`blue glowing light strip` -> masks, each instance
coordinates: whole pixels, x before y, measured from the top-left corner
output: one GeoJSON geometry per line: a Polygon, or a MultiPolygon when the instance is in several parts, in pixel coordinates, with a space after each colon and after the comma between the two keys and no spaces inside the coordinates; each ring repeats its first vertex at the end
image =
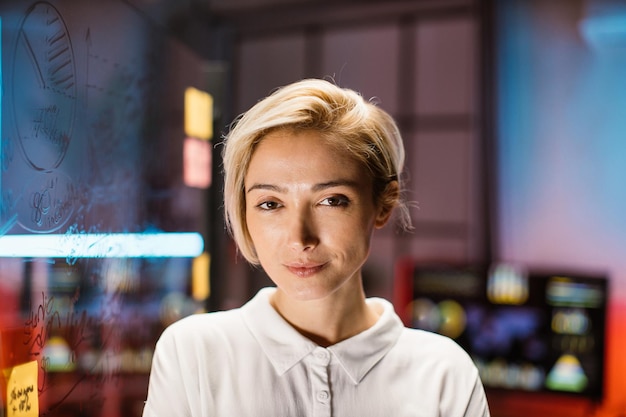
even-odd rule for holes
{"type": "Polygon", "coordinates": [[[196,233],[103,233],[101,234],[57,234],[35,235],[6,235],[0,237],[0,257],[37,258],[127,258],[174,257],[197,257],[203,252],[204,244],[202,236],[196,233]]]}
{"type": "MultiPolygon", "coordinates": [[[[0,164],[3,159],[4,158],[3,151],[2,152],[3,147],[2,143],[3,141],[2,137],[3,133],[2,128],[2,111],[3,113],[2,100],[4,95],[3,92],[3,88],[2,65],[2,18],[0,15],[0,164]]],[[[0,165],[0,194],[0,198],[2,198],[2,170],[0,165]]]]}

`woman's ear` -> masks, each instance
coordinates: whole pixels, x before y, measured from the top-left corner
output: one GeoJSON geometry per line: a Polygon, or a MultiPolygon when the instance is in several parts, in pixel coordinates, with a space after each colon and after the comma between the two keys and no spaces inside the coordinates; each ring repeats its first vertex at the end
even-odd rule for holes
{"type": "Polygon", "coordinates": [[[385,226],[391,216],[393,210],[397,205],[400,198],[400,193],[398,181],[389,181],[378,200],[378,210],[375,222],[375,228],[381,228],[385,226]]]}

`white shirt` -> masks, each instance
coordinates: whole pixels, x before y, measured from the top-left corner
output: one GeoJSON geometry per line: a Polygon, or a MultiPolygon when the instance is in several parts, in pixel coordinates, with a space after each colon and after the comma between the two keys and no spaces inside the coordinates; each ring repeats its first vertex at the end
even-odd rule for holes
{"type": "Polygon", "coordinates": [[[327,348],[322,348],[300,334],[283,319],[268,302],[274,288],[265,288],[240,309],[189,316],[173,324],[164,331],[157,344],[153,360],[147,399],[142,417],[215,417],[323,417],[409,417],[488,417],[489,413],[484,391],[475,366],[467,354],[452,340],[429,332],[405,328],[388,301],[372,297],[366,302],[378,304],[383,312],[375,325],[359,334],[327,348]]]}

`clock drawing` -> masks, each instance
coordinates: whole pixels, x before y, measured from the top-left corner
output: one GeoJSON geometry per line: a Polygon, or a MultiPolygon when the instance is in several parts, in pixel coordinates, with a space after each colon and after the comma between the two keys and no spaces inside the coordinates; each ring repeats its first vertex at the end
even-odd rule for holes
{"type": "Polygon", "coordinates": [[[18,141],[26,161],[36,171],[49,171],[58,167],[65,157],[70,141],[75,120],[77,96],[76,67],[70,35],[62,17],[54,6],[46,2],[37,2],[28,8],[20,25],[13,56],[12,79],[12,106],[18,141]]]}

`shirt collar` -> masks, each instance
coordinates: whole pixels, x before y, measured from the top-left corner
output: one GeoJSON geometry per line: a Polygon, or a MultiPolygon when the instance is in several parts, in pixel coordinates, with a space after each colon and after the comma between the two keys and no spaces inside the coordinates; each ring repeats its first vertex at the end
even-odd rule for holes
{"type": "MultiPolygon", "coordinates": [[[[259,291],[256,296],[242,307],[244,321],[279,375],[283,374],[303,359],[318,347],[315,343],[303,336],[283,319],[270,304],[269,299],[275,288],[264,288],[259,291]]],[[[368,329],[350,338],[327,348],[336,357],[344,370],[355,384],[359,383],[372,368],[381,360],[397,341],[404,327],[400,319],[395,313],[392,305],[388,301],[378,298],[370,298],[366,302],[382,307],[382,313],[375,325],[368,329]]]]}

